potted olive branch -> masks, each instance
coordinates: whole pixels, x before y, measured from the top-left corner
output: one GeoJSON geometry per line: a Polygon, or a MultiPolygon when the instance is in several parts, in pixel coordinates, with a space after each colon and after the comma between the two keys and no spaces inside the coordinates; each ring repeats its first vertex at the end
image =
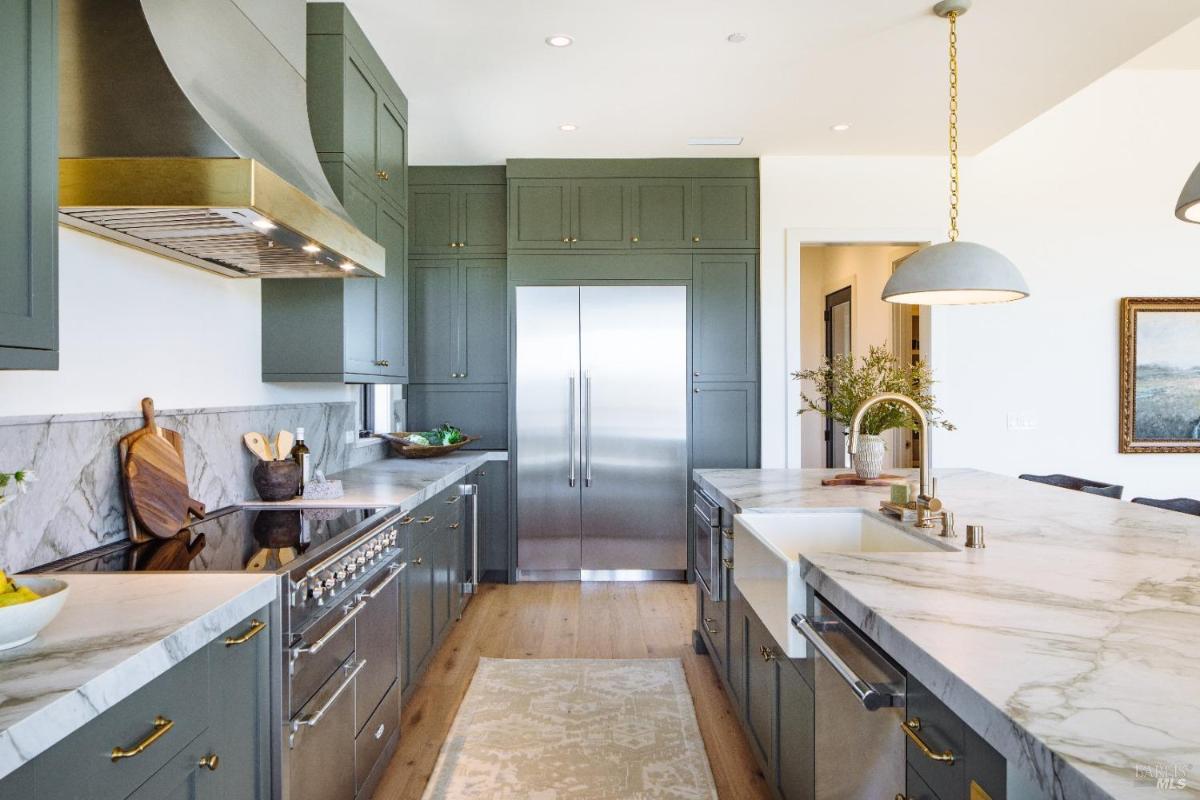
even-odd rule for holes
{"type": "MultiPolygon", "coordinates": [[[[801,398],[805,407],[799,413],[813,411],[848,429],[855,412],[864,401],[883,393],[899,393],[911,398],[925,411],[929,426],[954,431],[954,426],[942,417],[932,392],[933,379],[931,369],[923,360],[910,365],[902,362],[884,346],[871,346],[867,355],[856,361],[852,355],[840,355],[823,361],[818,368],[793,373],[792,379],[811,382],[813,393],[802,391],[801,398]]],[[[882,403],[867,411],[860,427],[859,447],[854,459],[856,476],[865,479],[877,478],[881,473],[886,444],[882,435],[885,431],[898,428],[917,429],[918,423],[911,410],[905,406],[893,403],[882,403]]]]}

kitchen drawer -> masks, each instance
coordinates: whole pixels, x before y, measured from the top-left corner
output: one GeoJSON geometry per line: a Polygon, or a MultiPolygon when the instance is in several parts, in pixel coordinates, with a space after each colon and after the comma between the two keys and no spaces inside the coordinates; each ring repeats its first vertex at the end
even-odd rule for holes
{"type": "Polygon", "coordinates": [[[356,732],[361,730],[368,724],[368,720],[400,675],[400,653],[399,580],[398,561],[394,561],[389,568],[372,579],[369,591],[379,592],[366,600],[367,605],[357,617],[355,624],[356,638],[355,653],[357,658],[366,661],[366,665],[358,676],[355,689],[356,703],[356,732]]]}
{"type": "Polygon", "coordinates": [[[207,650],[200,650],[60,742],[37,759],[35,779],[40,797],[103,800],[125,798],[171,760],[181,749],[209,727],[209,660],[207,650]],[[139,754],[113,761],[111,757],[115,747],[130,750],[145,742],[145,748],[139,754]],[[167,729],[151,742],[151,736],[163,728],[167,729]],[[169,721],[156,728],[158,718],[169,721]]]}
{"type": "Polygon", "coordinates": [[[221,741],[219,736],[208,730],[191,741],[131,795],[125,800],[198,800],[210,798],[248,797],[244,794],[226,794],[221,791],[218,781],[226,765],[225,758],[214,751],[214,743],[221,741]]]}
{"type": "MultiPolygon", "coordinates": [[[[316,653],[306,653],[297,655],[291,666],[291,688],[288,712],[289,717],[295,716],[302,706],[309,702],[314,695],[354,652],[355,642],[355,624],[349,623],[316,653]]],[[[317,637],[321,636],[321,631],[313,631],[312,636],[317,637]]],[[[331,621],[335,622],[341,617],[331,616],[331,621]]]]}
{"type": "Polygon", "coordinates": [[[352,767],[354,756],[354,686],[347,684],[357,665],[352,655],[342,664],[301,711],[285,739],[285,747],[289,747],[290,800],[351,800],[354,796],[354,775],[352,767]]]}
{"type": "Polygon", "coordinates": [[[214,776],[207,776],[207,783],[217,788],[216,797],[268,797],[270,784],[270,738],[269,711],[271,691],[270,643],[275,631],[267,626],[271,609],[267,606],[233,626],[208,645],[210,677],[210,727],[220,760],[219,769],[214,776]]]}
{"type": "Polygon", "coordinates": [[[724,674],[728,658],[727,605],[723,602],[713,601],[701,584],[697,582],[697,589],[700,599],[700,626],[710,653],[713,657],[719,674],[724,674]]]}
{"type": "Polygon", "coordinates": [[[953,763],[935,760],[926,754],[909,738],[906,742],[906,760],[936,794],[944,798],[965,797],[964,768],[964,725],[954,713],[913,677],[909,676],[907,682],[907,709],[906,722],[911,729],[914,720],[919,720],[920,728],[912,732],[935,754],[949,752],[954,755],[953,763]]]}
{"type": "Polygon", "coordinates": [[[397,680],[385,696],[355,740],[355,761],[356,791],[360,793],[368,780],[381,754],[399,728],[400,720],[400,685],[397,680]]]}

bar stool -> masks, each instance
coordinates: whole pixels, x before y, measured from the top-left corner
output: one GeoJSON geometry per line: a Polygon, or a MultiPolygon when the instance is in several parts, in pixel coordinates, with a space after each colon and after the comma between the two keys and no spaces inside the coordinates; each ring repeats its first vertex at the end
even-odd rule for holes
{"type": "Polygon", "coordinates": [[[1193,515],[1200,516],[1200,500],[1188,498],[1158,499],[1138,497],[1133,498],[1131,502],[1193,515]]]}
{"type": "Polygon", "coordinates": [[[1041,475],[1021,474],[1020,479],[1036,482],[1116,499],[1120,499],[1123,493],[1123,486],[1096,481],[1060,474],[1041,475]]]}

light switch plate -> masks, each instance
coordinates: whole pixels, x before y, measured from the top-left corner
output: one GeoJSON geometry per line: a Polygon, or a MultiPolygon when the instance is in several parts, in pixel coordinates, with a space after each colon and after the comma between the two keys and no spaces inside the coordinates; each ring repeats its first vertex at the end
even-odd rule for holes
{"type": "Polygon", "coordinates": [[[355,443],[356,438],[354,430],[347,430],[344,435],[344,439],[346,444],[351,444],[355,443]]]}
{"type": "Polygon", "coordinates": [[[1019,412],[1008,412],[1006,420],[1007,422],[1007,429],[1011,431],[1023,431],[1034,430],[1038,428],[1038,419],[1035,414],[1019,412]]]}

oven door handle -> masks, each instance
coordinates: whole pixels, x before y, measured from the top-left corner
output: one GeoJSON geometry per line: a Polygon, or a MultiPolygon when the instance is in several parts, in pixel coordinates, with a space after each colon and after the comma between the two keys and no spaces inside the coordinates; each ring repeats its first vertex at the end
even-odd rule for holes
{"type": "Polygon", "coordinates": [[[366,600],[362,599],[355,603],[347,605],[345,615],[318,639],[310,645],[302,644],[291,649],[295,655],[316,654],[327,644],[343,629],[352,622],[355,617],[366,607],[366,600]]]}
{"type": "Polygon", "coordinates": [[[312,727],[317,725],[338,699],[353,683],[357,676],[367,664],[366,659],[357,661],[342,683],[318,710],[312,714],[296,720],[293,724],[294,730],[301,726],[307,726],[312,727]]]}
{"type": "Polygon", "coordinates": [[[870,712],[886,707],[903,706],[903,698],[872,684],[861,678],[821,636],[811,620],[803,614],[795,614],[791,620],[792,624],[848,685],[864,707],[870,712]]]}
{"type": "Polygon", "coordinates": [[[402,562],[398,563],[392,563],[388,568],[389,574],[382,580],[371,590],[363,592],[358,595],[360,602],[364,600],[374,599],[388,587],[407,567],[407,562],[402,562]]]}

